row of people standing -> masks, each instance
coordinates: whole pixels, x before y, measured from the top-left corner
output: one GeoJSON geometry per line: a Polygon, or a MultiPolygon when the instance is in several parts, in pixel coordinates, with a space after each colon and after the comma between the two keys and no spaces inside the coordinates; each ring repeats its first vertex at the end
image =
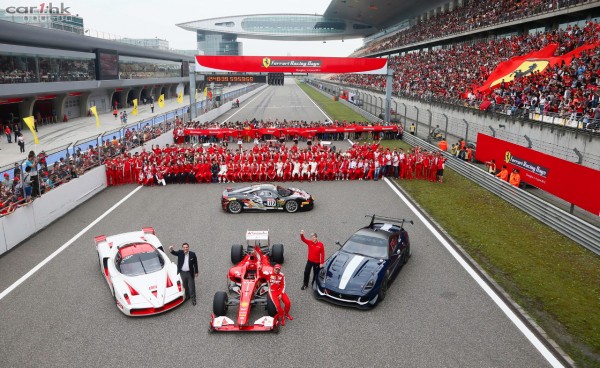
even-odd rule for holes
{"type": "Polygon", "coordinates": [[[251,150],[233,150],[223,146],[197,147],[193,148],[182,145],[153,148],[153,151],[138,153],[133,157],[129,154],[107,160],[106,165],[107,169],[108,185],[115,185],[135,183],[146,185],[156,184],[230,182],[353,180],[377,180],[384,177],[399,179],[422,179],[442,182],[445,159],[440,153],[425,152],[417,148],[405,153],[402,149],[384,149],[376,143],[371,145],[357,144],[345,152],[333,151],[330,147],[317,144],[309,148],[298,149],[297,144],[288,149],[284,144],[272,151],[266,144],[261,147],[256,146],[251,150]]]}

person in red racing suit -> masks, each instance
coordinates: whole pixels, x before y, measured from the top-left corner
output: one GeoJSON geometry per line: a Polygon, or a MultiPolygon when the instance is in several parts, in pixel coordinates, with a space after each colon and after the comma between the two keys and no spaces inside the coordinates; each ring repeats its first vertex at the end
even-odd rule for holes
{"type": "Polygon", "coordinates": [[[285,319],[293,320],[292,316],[289,313],[291,306],[289,298],[285,291],[285,277],[283,273],[281,273],[281,265],[276,264],[273,269],[274,273],[270,275],[268,279],[269,291],[269,296],[275,305],[277,310],[276,320],[280,319],[282,327],[285,325],[285,319]],[[281,302],[283,302],[284,306],[282,310],[281,302]]]}

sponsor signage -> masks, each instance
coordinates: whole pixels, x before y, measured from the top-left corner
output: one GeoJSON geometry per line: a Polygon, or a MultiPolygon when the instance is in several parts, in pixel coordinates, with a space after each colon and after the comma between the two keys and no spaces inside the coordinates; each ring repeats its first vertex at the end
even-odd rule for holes
{"type": "Polygon", "coordinates": [[[498,170],[505,164],[510,172],[514,168],[519,169],[522,181],[545,191],[596,215],[600,215],[600,196],[595,193],[595,187],[600,181],[600,171],[575,163],[552,156],[521,146],[483,134],[479,133],[477,141],[476,157],[478,161],[487,162],[494,159],[498,170]]]}
{"type": "Polygon", "coordinates": [[[347,58],[325,57],[314,57],[266,56],[216,56],[196,55],[196,67],[195,71],[200,73],[217,72],[260,73],[268,72],[273,73],[355,73],[378,74],[387,74],[387,58],[347,58]]]}

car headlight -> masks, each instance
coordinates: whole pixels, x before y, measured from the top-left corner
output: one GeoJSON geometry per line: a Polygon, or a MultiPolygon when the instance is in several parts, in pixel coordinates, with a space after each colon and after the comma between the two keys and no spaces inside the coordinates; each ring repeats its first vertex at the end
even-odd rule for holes
{"type": "Polygon", "coordinates": [[[365,291],[367,291],[372,290],[375,284],[375,280],[374,279],[370,279],[363,287],[364,292],[365,291]]]}
{"type": "Polygon", "coordinates": [[[319,271],[319,275],[318,276],[320,281],[325,281],[326,275],[326,273],[325,268],[323,268],[319,271]]]}

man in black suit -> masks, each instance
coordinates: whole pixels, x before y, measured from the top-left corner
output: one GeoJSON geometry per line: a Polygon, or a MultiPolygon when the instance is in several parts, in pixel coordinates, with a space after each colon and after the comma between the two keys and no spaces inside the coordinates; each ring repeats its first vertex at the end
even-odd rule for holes
{"type": "Polygon", "coordinates": [[[194,252],[189,252],[189,243],[182,243],[182,250],[174,251],[174,245],[169,246],[170,253],[178,257],[177,264],[178,272],[181,276],[185,289],[186,300],[191,299],[193,305],[196,305],[195,278],[198,277],[198,265],[196,256],[194,252]]]}

